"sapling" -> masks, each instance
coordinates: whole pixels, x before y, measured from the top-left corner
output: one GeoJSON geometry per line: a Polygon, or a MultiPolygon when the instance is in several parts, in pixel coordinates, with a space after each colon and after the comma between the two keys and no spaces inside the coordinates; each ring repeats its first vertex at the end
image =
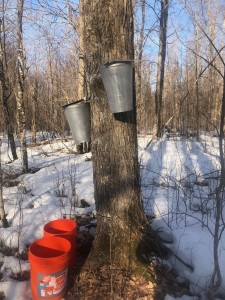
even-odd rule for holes
{"type": "Polygon", "coordinates": [[[70,162],[72,161],[68,160],[68,178],[70,186],[71,191],[70,208],[70,217],[72,217],[72,211],[74,211],[76,206],[78,206],[79,200],[78,201],[77,188],[77,171],[76,162],[74,161],[70,162]]]}
{"type": "Polygon", "coordinates": [[[24,195],[23,193],[19,193],[18,196],[18,200],[19,216],[19,220],[18,229],[17,234],[18,232],[17,243],[18,253],[18,257],[19,269],[20,275],[21,277],[23,273],[22,268],[21,262],[20,247],[20,240],[23,227],[23,211],[22,204],[23,206],[24,195]]]}
{"type": "Polygon", "coordinates": [[[3,228],[5,228],[9,226],[6,216],[4,207],[3,192],[3,174],[1,162],[1,150],[2,142],[0,138],[0,219],[2,220],[2,224],[3,228]]]}
{"type": "Polygon", "coordinates": [[[63,170],[62,170],[60,174],[60,172],[56,166],[55,164],[54,167],[56,171],[56,175],[54,176],[53,177],[53,181],[54,185],[55,195],[57,196],[62,207],[63,208],[65,208],[65,203],[64,199],[67,197],[66,194],[66,187],[64,181],[65,183],[65,178],[63,170]]]}

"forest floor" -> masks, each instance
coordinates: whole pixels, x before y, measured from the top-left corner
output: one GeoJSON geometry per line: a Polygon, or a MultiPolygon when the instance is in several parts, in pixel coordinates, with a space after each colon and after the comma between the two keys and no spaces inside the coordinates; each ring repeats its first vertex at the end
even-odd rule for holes
{"type": "MultiPolygon", "coordinates": [[[[170,269],[167,265],[159,263],[159,260],[156,256],[146,267],[146,271],[152,276],[154,283],[152,281],[148,281],[144,275],[133,275],[124,270],[110,268],[105,266],[93,273],[87,269],[83,270],[84,265],[87,257],[92,246],[93,236],[91,233],[83,232],[78,233],[77,263],[69,274],[69,283],[70,287],[66,298],[67,300],[78,299],[103,299],[125,299],[134,300],[138,299],[155,300],[173,299],[179,297],[186,296],[178,299],[195,299],[192,297],[189,298],[187,295],[192,296],[190,292],[188,281],[179,282],[178,278],[178,274],[175,269],[170,269]],[[83,269],[82,278],[80,274],[83,269]]],[[[91,223],[87,224],[88,227],[91,223]]]]}
{"type": "MultiPolygon", "coordinates": [[[[215,190],[219,183],[220,173],[218,139],[208,134],[201,136],[200,141],[193,138],[165,137],[157,141],[152,141],[146,149],[151,137],[146,135],[139,135],[139,158],[141,170],[141,180],[143,204],[152,228],[171,254],[166,258],[156,257],[153,252],[149,258],[148,268],[154,279],[154,283],[146,281],[144,276],[134,277],[123,270],[115,270],[103,268],[94,274],[86,270],[85,276],[80,279],[79,272],[90,250],[96,225],[91,153],[76,154],[73,139],[66,137],[51,138],[48,134],[41,134],[37,143],[32,144],[29,137],[27,138],[30,173],[21,175],[21,159],[11,162],[7,139],[1,136],[2,142],[3,195],[7,217],[10,226],[6,228],[0,227],[0,299],[11,300],[32,300],[29,278],[30,266],[28,259],[28,253],[29,245],[43,236],[43,226],[50,221],[61,218],[73,218],[77,220],[79,227],[77,241],[77,264],[69,273],[69,288],[68,299],[108,299],[108,294],[113,299],[147,299],[164,300],[179,299],[186,300],[207,299],[207,293],[210,288],[210,281],[213,270],[213,247],[215,223],[215,190]]],[[[219,258],[221,265],[225,260],[225,234],[221,231],[221,237],[219,241],[219,258]]],[[[216,299],[225,299],[225,268],[220,268],[223,280],[222,285],[217,294],[216,299]]],[[[221,223],[220,229],[224,229],[224,223],[221,223]]],[[[19,155],[19,146],[17,150],[19,155]]]]}

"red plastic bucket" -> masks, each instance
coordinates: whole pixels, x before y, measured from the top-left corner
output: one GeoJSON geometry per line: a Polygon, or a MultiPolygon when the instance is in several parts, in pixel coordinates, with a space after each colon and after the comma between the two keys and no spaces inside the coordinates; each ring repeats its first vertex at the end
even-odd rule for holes
{"type": "Polygon", "coordinates": [[[69,262],[69,267],[73,267],[75,263],[76,257],[76,240],[77,228],[77,224],[75,221],[67,219],[57,219],[59,220],[54,220],[48,223],[44,226],[44,236],[57,236],[62,237],[68,240],[71,244],[71,256],[69,262]]]}
{"type": "Polygon", "coordinates": [[[66,239],[59,237],[45,237],[35,241],[35,242],[30,245],[29,252],[29,257],[31,273],[31,286],[32,296],[33,300],[49,299],[54,300],[60,300],[64,297],[66,290],[67,278],[68,266],[70,257],[71,245],[66,239]]]}

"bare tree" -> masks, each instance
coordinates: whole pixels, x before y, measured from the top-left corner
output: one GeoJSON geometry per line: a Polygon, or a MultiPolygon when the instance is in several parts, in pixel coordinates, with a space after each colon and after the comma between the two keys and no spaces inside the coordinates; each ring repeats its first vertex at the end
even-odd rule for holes
{"type": "Polygon", "coordinates": [[[24,100],[24,95],[25,73],[25,59],[23,43],[23,32],[22,28],[23,22],[23,18],[24,0],[18,0],[17,5],[17,41],[18,45],[17,56],[17,69],[18,79],[16,99],[17,103],[17,118],[19,135],[20,139],[22,159],[22,168],[24,173],[28,172],[28,158],[27,154],[26,135],[26,118],[24,100]]]}
{"type": "Polygon", "coordinates": [[[145,9],[146,5],[144,0],[140,0],[141,8],[141,20],[140,31],[139,35],[137,31],[136,35],[140,38],[137,39],[136,52],[137,65],[136,70],[136,80],[137,100],[137,108],[138,130],[141,130],[143,126],[142,123],[143,119],[144,107],[143,103],[142,82],[142,61],[144,46],[144,39],[145,19],[145,9]]]}
{"type": "Polygon", "coordinates": [[[35,77],[33,85],[32,102],[32,122],[31,126],[32,132],[32,142],[35,143],[36,143],[37,127],[37,111],[38,93],[38,79],[39,78],[35,77]]]}
{"type": "Polygon", "coordinates": [[[11,97],[11,92],[9,86],[9,81],[7,73],[6,53],[5,44],[4,12],[4,0],[3,1],[3,15],[1,19],[0,20],[0,71],[1,93],[2,103],[3,107],[4,117],[7,129],[7,133],[11,151],[13,159],[15,160],[19,157],[17,157],[16,148],[14,137],[12,121],[12,118],[10,114],[8,102],[10,95],[11,97]]]}
{"type": "Polygon", "coordinates": [[[2,226],[5,228],[9,226],[8,223],[6,216],[4,207],[3,190],[3,178],[2,169],[1,158],[2,160],[1,156],[1,152],[2,142],[0,138],[0,218],[2,221],[2,226]]]}
{"type": "Polygon", "coordinates": [[[168,15],[169,5],[169,0],[161,0],[160,24],[159,43],[158,59],[157,74],[156,84],[155,101],[155,114],[156,122],[155,127],[153,131],[153,135],[155,135],[159,137],[162,135],[162,118],[163,100],[163,96],[164,76],[165,64],[166,54],[167,32],[168,15]]]}
{"type": "Polygon", "coordinates": [[[224,148],[224,136],[225,114],[225,61],[222,61],[224,69],[223,76],[223,92],[221,109],[220,116],[219,140],[220,159],[221,167],[221,178],[218,186],[215,191],[216,211],[216,215],[214,231],[213,249],[214,259],[214,268],[211,280],[211,288],[209,294],[209,299],[214,300],[218,290],[221,286],[222,282],[221,267],[219,263],[219,243],[221,239],[223,233],[225,229],[225,225],[223,222],[224,197],[225,187],[225,171],[224,148]]]}
{"type": "Polygon", "coordinates": [[[196,26],[199,28],[206,38],[215,52],[219,59],[221,64],[220,68],[214,63],[208,61],[208,59],[203,56],[200,56],[199,53],[194,53],[203,59],[207,64],[212,66],[221,77],[222,79],[222,84],[223,88],[222,95],[220,113],[220,123],[218,131],[219,135],[220,168],[221,177],[218,186],[215,190],[215,219],[214,234],[213,245],[214,267],[213,272],[211,280],[211,284],[208,296],[210,300],[214,300],[218,291],[221,286],[222,282],[221,267],[219,261],[219,244],[223,233],[225,229],[225,226],[223,218],[224,201],[225,181],[225,170],[224,137],[225,115],[225,61],[221,53],[224,48],[222,46],[222,50],[218,50],[218,49],[214,42],[207,32],[200,23],[195,17],[191,9],[187,5],[185,8],[196,26]]]}
{"type": "MultiPolygon", "coordinates": [[[[84,45],[84,4],[81,0],[79,6],[79,13],[80,11],[79,18],[78,34],[79,38],[79,51],[78,70],[79,74],[78,75],[78,84],[77,82],[78,88],[78,99],[84,99],[88,100],[88,93],[86,83],[86,78],[84,64],[84,54],[85,52],[84,45]]],[[[78,153],[84,153],[89,151],[90,142],[85,142],[80,144],[76,145],[78,153]]]]}
{"type": "MultiPolygon", "coordinates": [[[[195,79],[196,83],[195,87],[196,99],[196,131],[197,137],[199,140],[200,122],[200,112],[199,105],[200,107],[199,87],[199,80],[197,80],[199,72],[199,58],[196,54],[195,59],[195,79]]],[[[195,27],[195,49],[196,53],[199,53],[199,33],[198,31],[199,29],[196,25],[195,27]]]]}
{"type": "Polygon", "coordinates": [[[84,59],[84,36],[83,38],[84,30],[84,5],[82,1],[80,1],[79,6],[80,13],[79,16],[78,37],[79,35],[79,54],[78,69],[79,73],[78,78],[78,99],[83,99],[85,96],[85,78],[84,59]]]}

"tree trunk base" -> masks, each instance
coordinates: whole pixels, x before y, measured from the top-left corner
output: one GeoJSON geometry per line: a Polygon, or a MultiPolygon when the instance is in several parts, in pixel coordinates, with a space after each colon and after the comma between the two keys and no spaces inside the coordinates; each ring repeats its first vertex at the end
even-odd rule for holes
{"type": "Polygon", "coordinates": [[[100,266],[100,259],[96,260],[96,253],[91,251],[92,247],[93,236],[86,233],[81,233],[78,237],[77,262],[75,268],[70,276],[71,284],[71,288],[67,296],[67,300],[78,299],[99,299],[150,299],[159,300],[164,299],[167,293],[175,296],[190,295],[189,290],[189,284],[185,282],[181,284],[177,280],[178,275],[175,270],[171,269],[166,265],[163,265],[158,257],[166,257],[168,254],[162,244],[155,237],[154,232],[147,228],[141,237],[137,248],[135,257],[133,259],[136,263],[136,268],[130,269],[114,265],[104,260],[100,266]]]}
{"type": "Polygon", "coordinates": [[[67,300],[78,300],[82,299],[89,300],[121,299],[134,300],[138,299],[159,300],[164,300],[167,293],[176,297],[180,297],[184,295],[192,295],[189,291],[189,284],[187,281],[180,283],[177,279],[178,275],[174,269],[170,269],[167,265],[163,265],[158,258],[153,256],[149,264],[140,264],[139,272],[131,272],[125,269],[108,265],[103,265],[102,267],[98,268],[85,264],[81,272],[76,277],[73,286],[67,295],[67,300]]]}
{"type": "MultiPolygon", "coordinates": [[[[68,299],[140,299],[144,297],[148,296],[148,299],[156,299],[155,295],[156,285],[150,281],[147,281],[144,276],[139,275],[137,276],[133,275],[126,270],[122,269],[114,268],[109,267],[111,266],[103,266],[102,268],[94,270],[90,269],[91,270],[86,269],[82,270],[80,277],[76,280],[73,291],[73,296],[68,295],[68,299]]],[[[160,300],[165,298],[161,297],[160,300]]]]}

